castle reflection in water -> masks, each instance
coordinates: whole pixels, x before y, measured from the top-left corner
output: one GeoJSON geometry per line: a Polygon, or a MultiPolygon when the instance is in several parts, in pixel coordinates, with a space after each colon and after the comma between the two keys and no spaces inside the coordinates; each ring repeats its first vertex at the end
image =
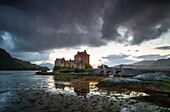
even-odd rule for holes
{"type": "Polygon", "coordinates": [[[81,82],[77,81],[73,82],[55,81],[54,78],[54,76],[50,76],[48,82],[48,86],[49,90],[57,94],[60,94],[61,96],[66,95],[67,97],[67,95],[71,96],[70,95],[74,97],[77,96],[88,98],[89,97],[94,96],[109,97],[116,100],[117,101],[123,98],[124,99],[140,96],[147,96],[149,95],[142,92],[139,92],[127,90],[121,91],[112,91],[105,89],[103,89],[96,87],[96,84],[99,82],[81,82]]]}
{"type": "Polygon", "coordinates": [[[94,86],[98,83],[96,82],[72,82],[74,83],[68,82],[58,81],[56,82],[55,83],[55,88],[58,89],[62,89],[64,91],[72,91],[73,90],[77,95],[78,96],[82,96],[86,97],[87,94],[90,93],[90,89],[95,89],[96,87],[94,86]]]}

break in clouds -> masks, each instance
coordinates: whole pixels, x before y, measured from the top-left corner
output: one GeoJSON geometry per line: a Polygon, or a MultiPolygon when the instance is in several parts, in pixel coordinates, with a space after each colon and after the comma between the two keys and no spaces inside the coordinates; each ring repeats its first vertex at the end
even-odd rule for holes
{"type": "Polygon", "coordinates": [[[130,55],[122,54],[114,54],[110,55],[107,56],[103,57],[102,56],[102,61],[104,58],[105,61],[103,62],[111,66],[114,65],[122,64],[135,63],[136,61],[132,59],[129,59],[130,55]]]}
{"type": "Polygon", "coordinates": [[[106,60],[102,62],[109,64],[108,65],[124,64],[134,63],[138,61],[135,59],[150,60],[154,60],[163,59],[163,58],[165,59],[170,58],[170,55],[169,54],[167,55],[154,54],[150,54],[138,56],[133,56],[124,54],[120,53],[122,54],[114,54],[103,57],[102,56],[102,61],[103,59],[106,60]],[[132,59],[129,57],[133,57],[132,59]]]}
{"type": "Polygon", "coordinates": [[[94,47],[105,45],[109,42],[115,41],[116,42],[123,43],[125,42],[131,45],[138,45],[145,41],[151,40],[152,39],[159,38],[163,33],[167,32],[170,26],[169,20],[170,20],[170,0],[49,0],[0,0],[0,40],[1,46],[5,44],[6,40],[10,39],[12,45],[11,49],[17,51],[36,52],[48,50],[56,48],[60,48],[73,47],[82,45],[86,45],[94,47]],[[3,38],[6,33],[11,36],[3,38]]]}

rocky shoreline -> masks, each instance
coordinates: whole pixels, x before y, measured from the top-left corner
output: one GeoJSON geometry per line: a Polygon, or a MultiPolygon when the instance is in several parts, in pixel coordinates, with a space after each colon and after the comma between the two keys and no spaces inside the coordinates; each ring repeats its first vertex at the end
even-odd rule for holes
{"type": "Polygon", "coordinates": [[[106,78],[103,80],[99,82],[97,86],[100,88],[112,90],[121,91],[128,89],[129,90],[141,92],[146,92],[144,93],[149,94],[149,96],[140,98],[135,98],[141,100],[151,102],[162,106],[169,107],[170,107],[170,78],[163,74],[155,73],[156,74],[150,73],[146,73],[148,74],[141,74],[137,76],[130,78],[106,78]]]}
{"type": "Polygon", "coordinates": [[[67,74],[51,73],[46,73],[38,72],[35,74],[40,75],[51,75],[55,76],[56,80],[58,80],[69,81],[74,82],[75,80],[79,82],[86,82],[91,81],[97,79],[97,80],[100,79],[97,85],[96,86],[101,89],[121,92],[125,90],[125,91],[127,90],[139,92],[143,92],[150,95],[148,97],[136,98],[135,99],[149,102],[166,107],[170,107],[170,78],[165,75],[166,74],[158,73],[147,73],[138,75],[133,77],[128,77],[122,76],[116,77],[118,76],[110,77],[101,75],[93,74],[75,74],[77,73],[71,74],[67,74]],[[158,100],[152,100],[156,98],[158,100]],[[102,79],[104,80],[101,80],[102,79]]]}

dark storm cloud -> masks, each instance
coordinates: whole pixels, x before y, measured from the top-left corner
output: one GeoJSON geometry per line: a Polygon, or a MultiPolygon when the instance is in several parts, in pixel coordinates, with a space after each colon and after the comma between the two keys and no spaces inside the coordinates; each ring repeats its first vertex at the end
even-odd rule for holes
{"type": "Polygon", "coordinates": [[[1,37],[5,34],[4,33],[0,31],[0,43],[1,45],[3,41],[3,37],[1,37]]]}
{"type": "MultiPolygon", "coordinates": [[[[170,0],[0,0],[0,32],[7,32],[11,35],[14,46],[13,51],[22,51],[37,52],[56,48],[71,47],[75,47],[81,45],[86,45],[96,47],[107,44],[107,43],[112,41],[121,42],[129,42],[129,44],[139,44],[145,41],[157,38],[163,33],[168,31],[170,25],[169,21],[170,11],[170,0]]],[[[0,37],[0,42],[3,41],[0,37]]]]}
{"type": "Polygon", "coordinates": [[[98,25],[99,23],[99,16],[100,6],[93,2],[77,0],[72,1],[70,0],[53,0],[49,1],[45,0],[24,0],[26,1],[19,0],[13,1],[7,1],[1,2],[0,7],[0,31],[9,33],[13,35],[13,39],[15,46],[15,50],[24,51],[39,51],[51,49],[56,48],[67,47],[81,45],[100,46],[106,44],[100,37],[101,37],[100,29],[98,25]]]}
{"type": "Polygon", "coordinates": [[[105,14],[104,12],[104,23],[102,31],[103,37],[112,40],[119,40],[123,42],[128,40],[127,35],[132,35],[133,39],[129,41],[131,45],[132,44],[139,44],[145,41],[157,38],[163,33],[168,31],[170,25],[169,21],[170,13],[169,8],[170,10],[170,1],[168,0],[117,0],[114,5],[114,8],[112,4],[110,9],[108,6],[108,11],[107,9],[105,14]],[[125,33],[125,37],[121,39],[120,35],[117,31],[117,29],[121,26],[127,29],[125,33]]]}
{"type": "Polygon", "coordinates": [[[139,52],[139,50],[135,50],[135,52],[139,52]]]}
{"type": "Polygon", "coordinates": [[[156,47],[155,49],[164,50],[170,50],[170,46],[164,46],[160,47],[156,47]]]}
{"type": "Polygon", "coordinates": [[[0,43],[1,45],[3,40],[0,34],[0,43]]]}

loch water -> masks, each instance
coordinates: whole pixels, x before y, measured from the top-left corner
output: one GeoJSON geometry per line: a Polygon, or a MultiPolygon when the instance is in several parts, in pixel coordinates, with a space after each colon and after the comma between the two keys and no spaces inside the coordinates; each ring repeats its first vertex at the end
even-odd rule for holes
{"type": "Polygon", "coordinates": [[[150,103],[137,101],[131,98],[133,97],[142,96],[146,96],[147,94],[140,92],[131,91],[127,91],[120,93],[116,91],[102,90],[95,86],[99,82],[92,82],[80,84],[73,83],[69,82],[57,81],[54,80],[53,76],[47,76],[35,75],[35,71],[0,71],[0,112],[28,112],[26,111],[35,112],[73,112],[133,112],[140,112],[138,111],[147,112],[152,112],[169,111],[170,108],[166,108],[150,103]]]}

